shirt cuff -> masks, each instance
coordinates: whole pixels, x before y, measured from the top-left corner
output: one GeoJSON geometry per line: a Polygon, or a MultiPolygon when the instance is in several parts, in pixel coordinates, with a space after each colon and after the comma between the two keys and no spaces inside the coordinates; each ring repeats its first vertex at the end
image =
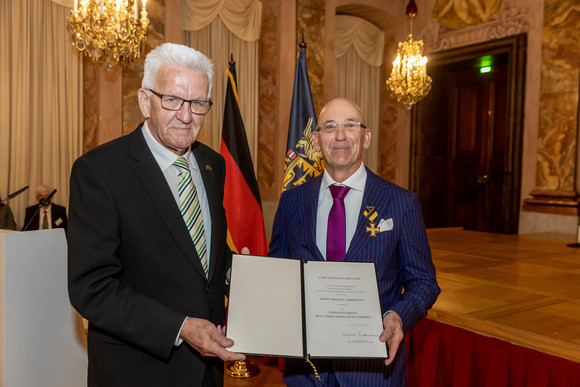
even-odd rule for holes
{"type": "Polygon", "coordinates": [[[183,321],[181,326],[179,330],[176,338],[174,342],[174,346],[176,346],[176,347],[182,344],[183,340],[184,339],[180,338],[181,331],[183,328],[184,324],[188,317],[186,317],[183,321]]]}

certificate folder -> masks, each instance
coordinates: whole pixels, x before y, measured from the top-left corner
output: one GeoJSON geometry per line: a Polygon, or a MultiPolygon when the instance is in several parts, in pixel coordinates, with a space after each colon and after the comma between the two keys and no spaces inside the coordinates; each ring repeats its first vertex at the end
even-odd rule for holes
{"type": "Polygon", "coordinates": [[[342,262],[306,261],[245,255],[233,255],[227,322],[227,336],[236,342],[230,350],[246,354],[289,357],[312,358],[388,358],[387,346],[378,340],[383,327],[374,263],[360,262],[342,262]]]}

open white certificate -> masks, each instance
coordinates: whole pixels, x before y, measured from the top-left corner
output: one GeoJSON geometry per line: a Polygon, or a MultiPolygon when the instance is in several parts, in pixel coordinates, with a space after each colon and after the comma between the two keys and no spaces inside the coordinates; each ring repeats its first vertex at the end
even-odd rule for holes
{"type": "Polygon", "coordinates": [[[374,263],[305,261],[244,255],[233,255],[226,335],[236,342],[230,350],[248,354],[295,357],[360,358],[388,358],[387,346],[378,340],[383,328],[374,263]]]}

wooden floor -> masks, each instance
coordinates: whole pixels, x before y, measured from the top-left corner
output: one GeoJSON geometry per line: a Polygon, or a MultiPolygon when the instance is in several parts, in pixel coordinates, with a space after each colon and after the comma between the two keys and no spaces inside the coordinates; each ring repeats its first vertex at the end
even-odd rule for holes
{"type": "MultiPolygon", "coordinates": [[[[467,231],[460,228],[448,229],[429,229],[428,234],[438,280],[442,292],[433,308],[429,312],[428,318],[574,361],[580,363],[580,248],[566,247],[570,243],[576,242],[575,235],[567,235],[550,233],[542,234],[506,235],[467,231]]],[[[259,365],[260,375],[246,379],[235,379],[225,376],[225,387],[283,386],[282,376],[276,365],[264,365],[261,358],[249,358],[259,365]]]]}
{"type": "Polygon", "coordinates": [[[580,362],[580,249],[566,246],[576,241],[575,235],[547,234],[504,235],[467,231],[460,229],[430,229],[428,233],[439,284],[443,291],[427,317],[431,319],[571,360],[580,362]]]}

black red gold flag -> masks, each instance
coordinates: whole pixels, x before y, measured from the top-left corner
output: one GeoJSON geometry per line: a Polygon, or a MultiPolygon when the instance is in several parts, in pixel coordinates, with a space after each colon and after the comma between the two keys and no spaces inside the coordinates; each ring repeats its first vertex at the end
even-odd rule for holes
{"type": "Polygon", "coordinates": [[[243,121],[240,113],[235,66],[233,60],[226,72],[228,79],[224,112],[222,138],[220,148],[220,153],[226,160],[226,175],[224,200],[228,229],[228,243],[232,251],[239,252],[244,247],[248,247],[251,255],[267,255],[267,249],[261,201],[243,121]]]}

